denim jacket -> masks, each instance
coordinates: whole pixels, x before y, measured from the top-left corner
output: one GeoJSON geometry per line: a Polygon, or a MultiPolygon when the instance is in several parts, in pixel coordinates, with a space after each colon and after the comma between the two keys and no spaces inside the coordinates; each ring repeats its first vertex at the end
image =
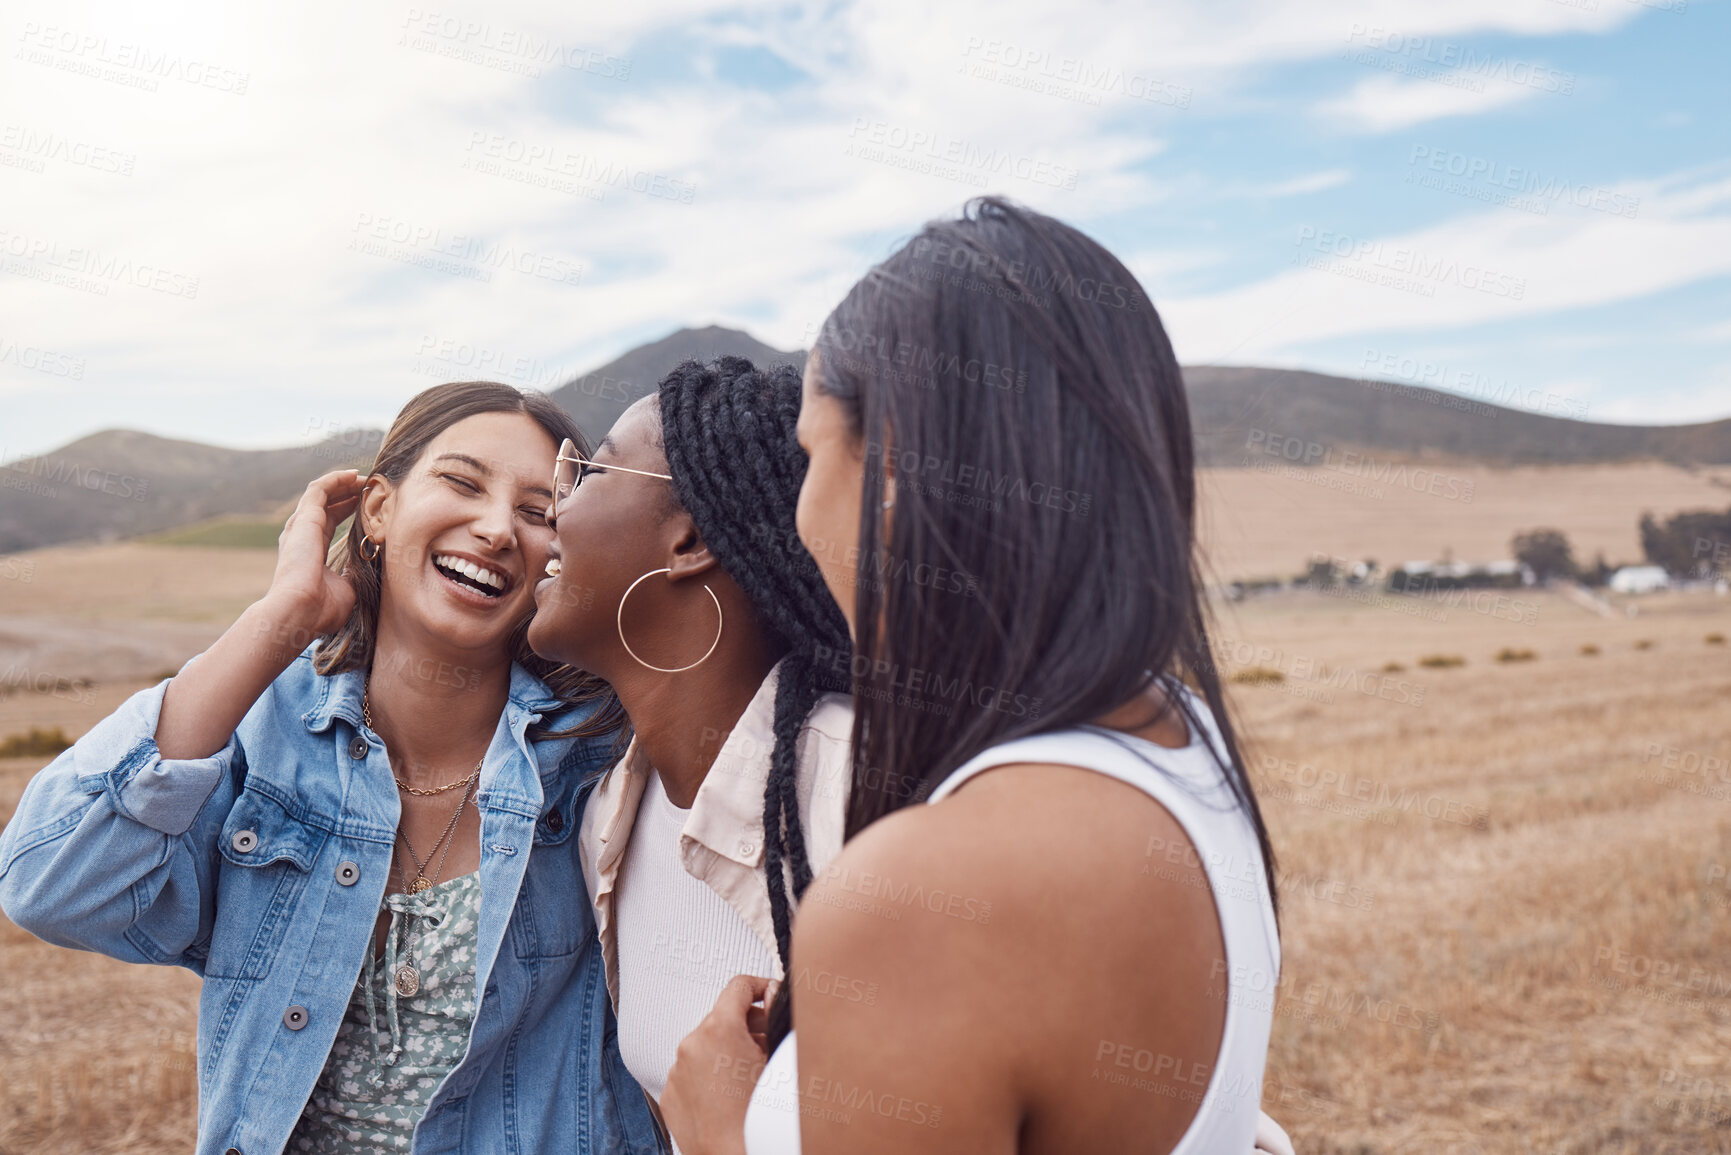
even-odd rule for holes
{"type": "MultiPolygon", "coordinates": [[[[250,710],[224,749],[207,759],[163,760],[153,740],[167,682],[138,693],[35,776],[0,838],[0,905],[15,924],[57,945],[97,951],[125,961],[186,966],[203,977],[198,1028],[198,1154],[273,1155],[282,1151],[323,1068],[363,964],[387,882],[400,804],[383,744],[362,725],[360,672],[319,677],[303,653],[250,710]]],[[[513,665],[509,697],[483,764],[476,801],[481,816],[481,890],[476,972],[478,1004],[465,1057],[439,1087],[415,1133],[414,1152],[558,1152],[637,1155],[662,1150],[645,1097],[620,1060],[596,930],[572,840],[592,783],[609,759],[611,739],[527,741],[527,727],[561,705],[537,678],[513,665]]]]}

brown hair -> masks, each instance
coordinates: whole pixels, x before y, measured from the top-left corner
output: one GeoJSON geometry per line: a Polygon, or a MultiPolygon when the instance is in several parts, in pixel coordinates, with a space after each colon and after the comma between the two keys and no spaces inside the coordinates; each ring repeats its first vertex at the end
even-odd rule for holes
{"type": "MultiPolygon", "coordinates": [[[[591,455],[589,444],[572,417],[545,394],[523,391],[499,382],[471,381],[442,384],[417,393],[400,411],[382,441],[370,475],[401,484],[434,438],[465,418],[486,413],[522,413],[534,420],[558,444],[569,437],[584,457],[591,455]]],[[[333,544],[328,563],[349,575],[356,592],[356,605],[347,622],[319,644],[313,658],[316,673],[326,676],[371,667],[382,589],[382,554],[367,558],[361,550],[362,535],[353,534],[352,527],[333,544]]],[[[571,736],[590,738],[622,733],[627,719],[611,687],[591,673],[536,656],[526,641],[531,613],[516,626],[507,642],[510,658],[541,680],[567,707],[596,703],[598,708],[581,725],[558,733],[539,727],[530,729],[530,739],[571,736]]]]}

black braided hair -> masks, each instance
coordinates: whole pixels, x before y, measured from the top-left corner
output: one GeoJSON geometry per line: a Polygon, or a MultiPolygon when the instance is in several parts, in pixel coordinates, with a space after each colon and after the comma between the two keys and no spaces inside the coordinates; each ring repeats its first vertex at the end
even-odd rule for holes
{"type": "MultiPolygon", "coordinates": [[[[797,737],[822,692],[850,692],[851,645],[846,621],[796,532],[795,511],[808,460],[794,435],[801,401],[801,374],[786,364],[759,371],[748,359],[729,356],[704,364],[686,360],[659,384],[663,445],[675,494],[720,565],[746,595],[763,627],[785,648],[775,702],[773,754],[764,798],[765,860],[771,914],[783,973],[790,976],[791,917],[787,874],[796,902],[813,879],[797,803],[797,737]]],[[[787,1020],[785,997],[778,1001],[782,1023],[787,1020]]]]}

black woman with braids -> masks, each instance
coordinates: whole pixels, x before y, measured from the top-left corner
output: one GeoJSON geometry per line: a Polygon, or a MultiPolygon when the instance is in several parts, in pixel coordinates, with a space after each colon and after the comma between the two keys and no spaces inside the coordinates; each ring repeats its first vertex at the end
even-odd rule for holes
{"type": "Polygon", "coordinates": [[[636,735],[627,752],[594,789],[576,842],[603,946],[608,986],[618,1013],[621,1057],[652,1099],[658,1099],[682,1038],[707,1015],[726,982],[739,972],[781,978],[786,972],[793,904],[812,878],[841,849],[852,773],[848,626],[797,533],[794,512],[807,461],[796,440],[802,378],[791,366],[759,371],[743,358],[723,358],[706,366],[686,361],[621,417],[590,459],[563,447],[549,521],[557,530],[529,639],[536,652],[597,674],[613,686],[636,735]]]}

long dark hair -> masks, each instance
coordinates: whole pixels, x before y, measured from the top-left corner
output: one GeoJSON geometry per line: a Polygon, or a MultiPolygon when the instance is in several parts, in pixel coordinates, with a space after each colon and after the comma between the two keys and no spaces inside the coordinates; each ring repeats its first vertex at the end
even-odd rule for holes
{"type": "MultiPolygon", "coordinates": [[[[382,441],[370,474],[400,485],[433,439],[463,419],[486,413],[523,413],[545,430],[556,445],[570,437],[586,458],[591,450],[575,420],[545,394],[522,391],[501,382],[471,381],[442,384],[422,391],[404,405],[382,441]]],[[[361,549],[362,536],[351,528],[333,544],[330,563],[350,575],[357,601],[349,619],[314,652],[314,669],[323,676],[372,666],[383,581],[383,554],[368,558],[361,549]]],[[[626,718],[611,687],[588,672],[539,657],[526,642],[532,611],[514,629],[507,644],[511,659],[541,680],[568,707],[597,703],[591,716],[573,729],[554,731],[538,726],[529,732],[531,739],[568,736],[587,737],[623,734],[626,718]]]]}
{"type": "Polygon", "coordinates": [[[722,568],[747,597],[759,623],[782,653],[773,724],[775,738],[764,798],[765,861],[772,922],[784,973],[790,974],[791,927],[789,889],[797,901],[811,882],[812,873],[797,808],[797,743],[805,721],[822,692],[847,692],[849,639],[845,618],[829,593],[816,563],[797,537],[795,512],[808,461],[795,436],[801,397],[801,374],[786,364],[761,371],[743,357],[722,357],[706,365],[686,360],[658,385],[663,446],[675,495],[722,568]]]}
{"type": "Polygon", "coordinates": [[[922,800],[957,767],[993,745],[1018,737],[1089,723],[1161,683],[1168,705],[1205,735],[1178,682],[1197,686],[1223,738],[1222,773],[1257,833],[1271,898],[1276,890],[1274,855],[1226,708],[1211,651],[1195,545],[1192,430],[1179,366],[1151,301],[1129,271],[1103,247],[1072,227],[997,197],[971,200],[959,219],[935,221],[857,283],[823,325],[816,343],[818,388],[841,403],[866,447],[856,600],[854,771],[848,837],[890,812],[922,800]],[[880,534],[886,497],[894,501],[888,542],[880,534]],[[967,576],[965,582],[937,579],[937,567],[967,576]]]}

